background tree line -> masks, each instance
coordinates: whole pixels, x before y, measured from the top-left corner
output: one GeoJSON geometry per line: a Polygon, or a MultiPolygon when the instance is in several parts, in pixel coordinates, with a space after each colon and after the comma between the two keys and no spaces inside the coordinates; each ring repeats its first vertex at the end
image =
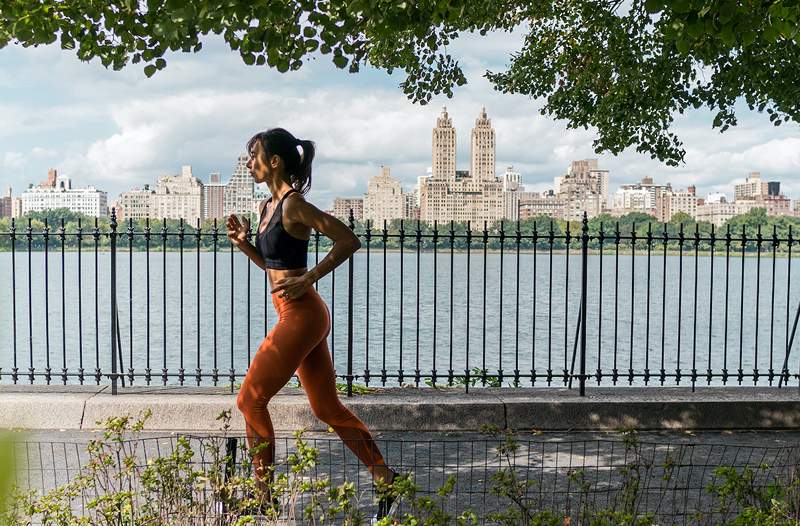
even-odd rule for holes
{"type": "MultiPolygon", "coordinates": [[[[762,250],[771,250],[776,239],[778,252],[788,252],[788,239],[796,240],[800,235],[800,218],[785,216],[769,217],[763,208],[756,208],[745,214],[734,217],[719,229],[682,213],[676,214],[668,223],[661,223],[645,213],[632,213],[619,217],[603,214],[588,221],[589,248],[593,250],[613,248],[618,242],[622,251],[629,251],[632,245],[638,250],[647,248],[648,235],[653,248],[663,249],[665,232],[667,250],[694,250],[696,243],[700,251],[710,251],[712,231],[715,239],[715,250],[724,249],[729,234],[731,251],[741,251],[743,235],[746,253],[757,251],[760,231],[762,250]]],[[[505,220],[483,224],[470,224],[469,244],[467,239],[468,223],[462,222],[429,223],[415,220],[392,220],[380,225],[354,220],[352,227],[362,241],[362,250],[369,244],[370,249],[399,249],[401,229],[404,249],[438,250],[449,250],[452,230],[454,250],[482,249],[485,243],[488,250],[516,250],[518,228],[520,238],[519,245],[521,250],[544,249],[566,250],[568,235],[570,249],[580,250],[583,223],[540,216],[518,221],[505,220]]],[[[46,242],[49,249],[59,250],[62,244],[68,250],[76,250],[80,241],[82,250],[110,249],[111,218],[94,218],[59,208],[43,212],[34,212],[13,221],[16,250],[27,250],[29,223],[32,250],[43,250],[46,242]]],[[[203,251],[230,249],[223,220],[204,220],[199,226],[178,220],[121,220],[116,227],[118,250],[179,250],[181,246],[188,251],[199,249],[203,251]]],[[[11,251],[11,218],[1,218],[0,223],[0,250],[11,251]]],[[[313,232],[310,241],[310,250],[327,251],[333,243],[324,234],[313,232]]]]}

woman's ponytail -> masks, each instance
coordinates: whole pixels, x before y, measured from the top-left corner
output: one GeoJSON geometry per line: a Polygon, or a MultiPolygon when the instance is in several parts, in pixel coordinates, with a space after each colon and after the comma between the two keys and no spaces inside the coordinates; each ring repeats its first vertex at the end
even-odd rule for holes
{"type": "Polygon", "coordinates": [[[298,146],[303,150],[301,155],[298,151],[300,161],[296,170],[293,178],[296,182],[295,187],[304,195],[311,184],[312,168],[312,164],[315,153],[315,146],[313,141],[307,140],[298,140],[298,146]]]}

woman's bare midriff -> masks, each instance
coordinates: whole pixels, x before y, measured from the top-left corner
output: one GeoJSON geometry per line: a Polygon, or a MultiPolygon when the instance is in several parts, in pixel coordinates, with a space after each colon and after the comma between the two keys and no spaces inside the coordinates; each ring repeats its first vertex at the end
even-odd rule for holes
{"type": "Polygon", "coordinates": [[[286,277],[290,277],[301,276],[307,272],[307,267],[302,268],[294,269],[277,269],[267,268],[267,272],[269,280],[270,288],[274,287],[275,282],[281,279],[286,277]]]}

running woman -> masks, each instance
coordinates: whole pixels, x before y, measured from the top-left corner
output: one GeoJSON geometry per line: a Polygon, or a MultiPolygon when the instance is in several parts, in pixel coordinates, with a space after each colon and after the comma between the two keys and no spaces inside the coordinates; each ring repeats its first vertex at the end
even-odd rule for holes
{"type": "MultiPolygon", "coordinates": [[[[314,415],[330,426],[368,469],[375,481],[392,482],[396,474],[385,462],[368,429],[338,398],[333,366],[327,343],[331,322],[328,306],[312,285],[348,259],[362,244],[351,230],[337,218],[320,210],[303,198],[311,186],[311,167],[315,152],[314,142],[307,140],[299,140],[283,128],[273,128],[252,136],[247,145],[249,157],[247,165],[254,182],[267,184],[273,197],[259,204],[259,218],[254,245],[248,241],[250,220],[231,215],[227,218],[227,234],[231,242],[267,273],[271,289],[271,298],[279,320],[260,345],[250,364],[238,395],[237,404],[245,419],[248,445],[252,451],[257,483],[264,505],[273,501],[268,490],[275,453],[273,425],[267,407],[269,401],[296,372],[306,392],[314,415]],[[307,266],[307,247],[312,228],[320,232],[335,242],[328,254],[310,271],[307,266]]],[[[379,499],[378,519],[392,512],[392,499],[379,499]]]]}

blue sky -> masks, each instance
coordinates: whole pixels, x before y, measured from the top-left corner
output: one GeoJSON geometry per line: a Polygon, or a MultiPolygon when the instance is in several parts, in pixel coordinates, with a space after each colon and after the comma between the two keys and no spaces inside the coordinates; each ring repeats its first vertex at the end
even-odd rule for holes
{"type": "Polygon", "coordinates": [[[572,159],[598,158],[601,167],[611,170],[611,188],[649,175],[678,187],[696,184],[701,195],[717,190],[731,195],[733,182],[743,181],[749,171],[761,171],[765,179],[782,181],[785,194],[800,199],[800,130],[796,124],[773,127],[765,114],[750,111],[740,102],[739,126],[723,134],[711,129],[711,113],[701,110],[681,115],[674,128],[687,149],[686,164],[673,169],[631,150],[616,156],[592,152],[593,130],[567,130],[565,124],[539,115],[541,101],[495,92],[482,76],[485,70],[502,71],[511,53],[521,46],[523,34],[465,35],[447,49],[464,66],[469,84],[456,89],[453,98],[437,97],[426,107],[411,103],[399,89],[403,74],[364,69],[355,75],[336,68],[325,55],[306,63],[299,71],[283,74],[261,67],[248,66],[216,36],[205,37],[201,53],[167,55],[168,67],[148,80],[138,64],[117,72],[104,69],[98,60],[87,64],[55,45],[28,49],[9,44],[0,53],[0,184],[13,186],[14,194],[43,179],[50,166],[73,178],[75,186],[93,185],[107,191],[112,201],[121,191],[155,181],[161,175],[179,172],[181,165],[192,164],[194,174],[205,181],[211,171],[219,171],[226,181],[247,139],[258,130],[281,125],[300,137],[316,141],[318,148],[310,199],[322,209],[330,206],[335,196],[360,196],[381,165],[387,165],[408,191],[431,163],[431,130],[443,105],[447,106],[457,130],[458,169],[469,168],[469,133],[483,104],[497,133],[497,172],[513,164],[529,189],[548,189],[572,159]]]}

